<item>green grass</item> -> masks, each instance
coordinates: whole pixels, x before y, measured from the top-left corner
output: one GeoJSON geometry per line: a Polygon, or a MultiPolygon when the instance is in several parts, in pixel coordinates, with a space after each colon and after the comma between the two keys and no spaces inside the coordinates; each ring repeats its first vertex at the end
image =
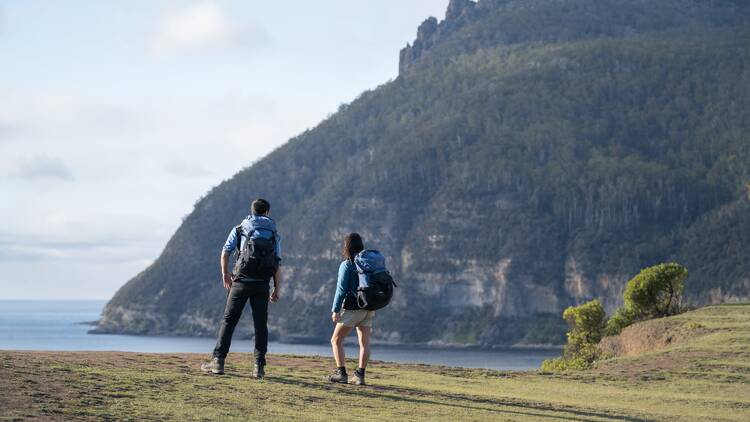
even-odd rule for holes
{"type": "Polygon", "coordinates": [[[189,354],[151,354],[71,352],[0,352],[0,419],[117,420],[393,420],[598,420],[750,420],[750,305],[708,307],[672,318],[682,323],[701,325],[715,331],[663,350],[601,362],[594,370],[570,373],[508,372],[383,363],[374,363],[368,373],[369,386],[329,385],[322,380],[332,365],[326,358],[273,356],[269,359],[268,378],[262,382],[249,378],[251,355],[232,353],[225,376],[207,376],[197,370],[204,356],[189,354]]]}

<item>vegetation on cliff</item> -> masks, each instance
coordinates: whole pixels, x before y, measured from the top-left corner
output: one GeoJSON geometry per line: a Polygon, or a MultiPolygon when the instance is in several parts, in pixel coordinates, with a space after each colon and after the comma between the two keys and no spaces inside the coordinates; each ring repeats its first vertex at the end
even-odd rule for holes
{"type": "Polygon", "coordinates": [[[750,3],[731,0],[672,0],[655,2],[643,0],[483,0],[474,6],[454,1],[448,18],[420,32],[430,46],[411,55],[398,78],[362,95],[319,124],[211,190],[200,199],[154,263],[123,286],[107,306],[98,330],[106,332],[214,335],[224,299],[215,259],[228,230],[245,216],[252,197],[267,197],[284,239],[284,267],[288,282],[281,306],[270,310],[273,338],[324,337],[331,331],[328,317],[341,236],[350,230],[362,233],[368,245],[385,252],[400,288],[390,308],[378,315],[374,336],[383,341],[494,344],[562,342],[564,327],[558,316],[563,309],[598,297],[608,312],[620,306],[625,282],[641,268],[674,259],[692,270],[685,298],[696,305],[750,298],[750,262],[743,252],[750,243],[750,201],[746,194],[750,163],[750,3]]]}

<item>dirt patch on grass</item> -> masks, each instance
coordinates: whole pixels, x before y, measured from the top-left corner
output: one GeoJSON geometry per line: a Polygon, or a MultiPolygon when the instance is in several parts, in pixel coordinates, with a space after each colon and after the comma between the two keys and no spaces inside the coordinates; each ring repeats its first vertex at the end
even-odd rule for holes
{"type": "Polygon", "coordinates": [[[65,387],[63,381],[56,377],[49,376],[48,362],[38,359],[34,356],[29,358],[27,353],[3,353],[0,357],[0,392],[2,392],[0,402],[0,419],[17,420],[37,419],[42,420],[64,420],[61,410],[61,404],[65,397],[65,387]]]}
{"type": "Polygon", "coordinates": [[[599,347],[603,352],[615,357],[631,356],[661,350],[693,338],[711,333],[711,330],[697,323],[668,319],[656,319],[635,324],[625,328],[620,335],[606,337],[600,342],[599,347]]]}
{"type": "Polygon", "coordinates": [[[703,350],[687,351],[683,350],[651,354],[645,357],[618,358],[597,362],[593,371],[588,374],[597,378],[604,377],[613,381],[626,381],[635,385],[641,382],[647,382],[652,385],[658,381],[671,382],[678,380],[701,380],[717,385],[750,385],[750,373],[745,373],[738,369],[742,367],[736,364],[738,356],[732,352],[723,352],[703,350]]]}

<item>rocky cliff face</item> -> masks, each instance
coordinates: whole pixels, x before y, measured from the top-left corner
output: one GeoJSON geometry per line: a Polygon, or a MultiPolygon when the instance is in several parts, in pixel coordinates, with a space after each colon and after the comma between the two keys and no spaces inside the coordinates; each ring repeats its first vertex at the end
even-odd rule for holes
{"type": "Polygon", "coordinates": [[[423,22],[418,28],[416,41],[412,45],[408,44],[400,53],[399,70],[400,74],[422,57],[422,55],[440,41],[464,26],[469,24],[483,13],[488,12],[493,8],[497,8],[501,2],[482,1],[479,5],[473,1],[469,0],[450,0],[446,13],[445,19],[439,23],[435,17],[430,17],[423,22]]]}
{"type": "Polygon", "coordinates": [[[480,344],[546,343],[562,340],[561,310],[597,296],[611,310],[618,305],[626,281],[647,265],[677,259],[689,268],[688,297],[695,303],[748,300],[750,265],[743,252],[750,241],[750,205],[745,186],[750,179],[750,50],[750,6],[738,1],[554,0],[450,1],[445,20],[429,19],[419,27],[417,40],[401,52],[401,75],[394,81],[367,92],[329,118],[210,191],[183,222],[155,263],[127,283],[106,306],[98,331],[149,334],[215,335],[225,296],[218,279],[217,256],[228,231],[244,217],[253,197],[267,197],[284,239],[284,269],[287,281],[282,303],[271,307],[271,337],[280,339],[321,338],[330,334],[330,312],[341,240],[350,230],[362,233],[367,245],[383,251],[399,285],[392,305],[377,315],[374,335],[381,341],[480,344]]]}
{"type": "Polygon", "coordinates": [[[437,46],[443,55],[460,54],[477,49],[494,47],[500,44],[510,45],[525,42],[557,43],[602,37],[632,37],[648,32],[709,22],[720,25],[742,22],[745,7],[742,1],[720,1],[709,4],[700,0],[628,0],[616,5],[608,1],[597,3],[585,0],[482,0],[477,2],[470,0],[450,0],[444,20],[440,21],[433,17],[428,18],[418,28],[416,40],[401,50],[399,69],[401,74],[418,62],[437,46]]]}

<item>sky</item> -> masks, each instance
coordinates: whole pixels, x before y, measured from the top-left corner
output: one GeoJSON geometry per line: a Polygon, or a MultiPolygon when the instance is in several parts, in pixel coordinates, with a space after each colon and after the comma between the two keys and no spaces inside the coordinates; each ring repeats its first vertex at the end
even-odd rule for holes
{"type": "Polygon", "coordinates": [[[399,50],[415,38],[417,26],[429,16],[443,17],[448,0],[400,0],[174,1],[130,0],[126,2],[28,0],[0,2],[0,299],[109,299],[118,288],[154,261],[195,202],[211,188],[318,122],[364,91],[397,77],[399,50]]]}

